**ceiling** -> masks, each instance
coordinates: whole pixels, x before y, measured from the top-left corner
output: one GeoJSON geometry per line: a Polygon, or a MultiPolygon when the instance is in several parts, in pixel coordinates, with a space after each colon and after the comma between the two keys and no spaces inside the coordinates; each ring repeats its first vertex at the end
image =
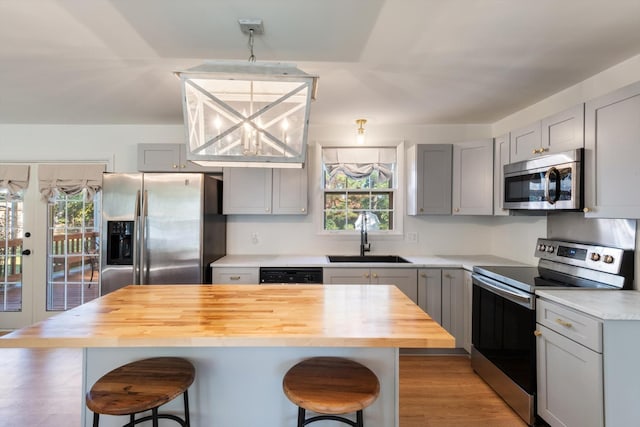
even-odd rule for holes
{"type": "Polygon", "coordinates": [[[374,124],[433,124],[490,123],[640,53],[640,0],[89,0],[0,0],[0,123],[85,124],[182,124],[179,82],[172,72],[190,68],[207,59],[248,59],[247,36],[240,32],[238,18],[261,18],[264,22],[264,34],[255,38],[255,54],[258,61],[295,62],[302,70],[320,76],[318,98],[312,107],[311,123],[320,125],[347,124],[362,116],[374,124]]]}

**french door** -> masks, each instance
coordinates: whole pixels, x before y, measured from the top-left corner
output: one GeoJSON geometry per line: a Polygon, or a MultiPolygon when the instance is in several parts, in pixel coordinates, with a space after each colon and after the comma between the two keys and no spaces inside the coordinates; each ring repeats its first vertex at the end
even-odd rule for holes
{"type": "Polygon", "coordinates": [[[100,235],[100,193],[88,200],[84,193],[72,196],[60,195],[49,201],[43,201],[38,190],[37,165],[31,165],[29,187],[15,194],[10,194],[6,191],[0,191],[0,331],[23,327],[96,298],[100,293],[100,235]]]}

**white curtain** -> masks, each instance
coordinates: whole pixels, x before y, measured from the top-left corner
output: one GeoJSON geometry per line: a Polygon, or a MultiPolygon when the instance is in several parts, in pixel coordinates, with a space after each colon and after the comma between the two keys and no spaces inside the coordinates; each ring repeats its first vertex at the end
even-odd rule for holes
{"type": "Polygon", "coordinates": [[[9,195],[13,195],[27,188],[29,180],[30,165],[24,165],[2,164],[0,167],[0,190],[8,190],[9,195]]]}
{"type": "Polygon", "coordinates": [[[322,152],[323,162],[331,180],[340,173],[342,173],[352,178],[357,179],[367,177],[374,171],[378,171],[380,180],[385,181],[392,177],[393,172],[387,165],[396,163],[396,148],[350,148],[323,148],[322,152]]]}
{"type": "Polygon", "coordinates": [[[104,164],[43,164],[38,166],[39,188],[43,200],[48,201],[58,194],[74,195],[79,193],[86,189],[86,197],[88,200],[92,199],[95,193],[101,189],[102,185],[102,175],[106,168],[104,164]]]}

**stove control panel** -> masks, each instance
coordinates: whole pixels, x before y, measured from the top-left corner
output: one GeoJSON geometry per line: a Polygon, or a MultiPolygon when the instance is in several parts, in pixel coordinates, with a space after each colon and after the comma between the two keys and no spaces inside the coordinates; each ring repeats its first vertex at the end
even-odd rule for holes
{"type": "Polygon", "coordinates": [[[574,265],[604,272],[616,274],[620,272],[624,251],[622,249],[603,246],[561,241],[540,238],[537,242],[534,256],[540,258],[566,264],[574,265]]]}

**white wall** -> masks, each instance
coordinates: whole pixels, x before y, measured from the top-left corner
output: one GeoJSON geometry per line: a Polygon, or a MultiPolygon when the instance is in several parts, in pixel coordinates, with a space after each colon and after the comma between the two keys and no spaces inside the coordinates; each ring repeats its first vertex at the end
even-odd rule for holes
{"type": "Polygon", "coordinates": [[[637,55],[583,81],[548,97],[535,104],[514,113],[498,121],[493,124],[493,136],[497,136],[527,125],[547,116],[563,110],[577,104],[600,96],[622,87],[640,80],[640,55],[637,55]]]}

